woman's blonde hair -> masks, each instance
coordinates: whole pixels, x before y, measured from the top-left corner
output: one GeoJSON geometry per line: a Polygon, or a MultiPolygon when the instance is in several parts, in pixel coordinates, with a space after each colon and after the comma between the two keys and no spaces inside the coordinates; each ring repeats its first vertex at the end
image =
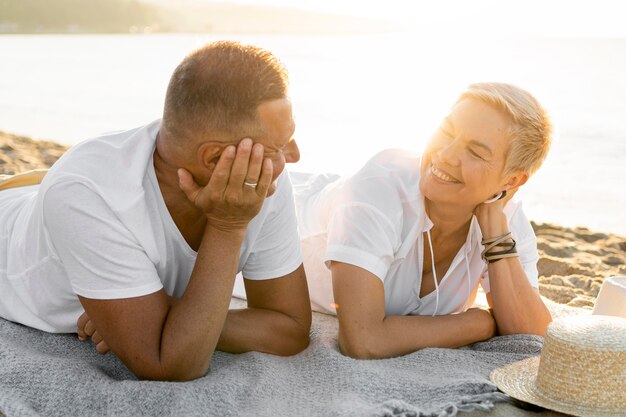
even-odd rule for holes
{"type": "Polygon", "coordinates": [[[507,153],[504,171],[505,176],[521,171],[532,175],[541,165],[547,156],[552,140],[553,127],[547,112],[531,94],[515,85],[491,82],[473,84],[458,98],[457,103],[465,99],[474,99],[493,106],[508,115],[512,121],[509,133],[510,141],[510,147],[507,153]]]}

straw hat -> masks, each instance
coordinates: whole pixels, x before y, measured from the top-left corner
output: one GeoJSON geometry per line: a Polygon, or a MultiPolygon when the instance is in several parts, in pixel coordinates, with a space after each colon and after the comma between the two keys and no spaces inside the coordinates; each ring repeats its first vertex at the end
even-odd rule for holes
{"type": "Polygon", "coordinates": [[[626,416],[626,319],[610,316],[591,315],[564,318],[556,320],[548,327],[541,356],[527,359],[494,370],[491,374],[491,379],[501,391],[514,398],[549,409],[578,416],[626,416]]]}

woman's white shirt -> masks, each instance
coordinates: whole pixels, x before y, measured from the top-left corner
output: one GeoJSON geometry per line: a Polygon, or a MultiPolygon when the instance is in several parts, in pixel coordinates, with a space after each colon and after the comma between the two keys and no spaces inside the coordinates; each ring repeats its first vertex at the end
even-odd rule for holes
{"type": "MultiPolygon", "coordinates": [[[[448,270],[440,281],[438,298],[436,291],[419,298],[424,260],[424,232],[428,232],[433,225],[425,210],[423,197],[419,191],[420,168],[420,156],[401,150],[386,150],[376,155],[357,173],[347,178],[330,175],[292,174],[299,221],[300,237],[312,304],[315,310],[335,314],[329,261],[344,262],[365,269],[379,278],[384,286],[386,315],[442,315],[460,312],[469,307],[469,300],[480,283],[487,294],[490,290],[487,265],[481,258],[481,232],[475,216],[472,220],[466,241],[454,258],[448,270]]],[[[504,209],[527,278],[533,287],[538,287],[537,254],[536,238],[530,223],[523,212],[520,202],[510,201],[504,209]]]]}

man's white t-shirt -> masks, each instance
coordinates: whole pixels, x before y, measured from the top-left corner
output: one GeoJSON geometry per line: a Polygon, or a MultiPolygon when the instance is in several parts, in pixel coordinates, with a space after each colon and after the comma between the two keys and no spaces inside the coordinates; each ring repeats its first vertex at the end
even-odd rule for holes
{"type": "MultiPolygon", "coordinates": [[[[472,220],[467,238],[440,282],[438,302],[436,290],[420,298],[424,250],[428,242],[423,235],[434,226],[425,211],[424,200],[419,188],[420,170],[420,156],[399,150],[387,150],[376,155],[357,173],[347,178],[330,175],[307,175],[292,173],[304,261],[313,309],[335,314],[331,275],[328,267],[331,261],[343,262],[361,267],[378,277],[384,285],[386,315],[425,315],[458,313],[469,307],[472,296],[481,283],[486,293],[490,291],[487,264],[481,259],[482,235],[476,217],[472,220]]],[[[533,287],[538,287],[536,238],[519,202],[509,201],[504,209],[527,278],[533,287]]]]}
{"type": "MultiPolygon", "coordinates": [[[[197,255],[184,239],[170,215],[160,192],[153,164],[153,154],[160,120],[140,128],[88,140],[71,148],[49,171],[41,185],[24,187],[0,191],[0,317],[49,332],[75,332],[77,318],[84,312],[76,295],[96,299],[115,299],[142,296],[164,289],[168,294],[180,297],[186,289],[197,255]]],[[[251,220],[241,249],[238,269],[247,279],[258,280],[277,278],[294,271],[302,263],[293,196],[289,177],[286,171],[279,177],[276,192],[266,199],[260,212],[251,220]]]]}

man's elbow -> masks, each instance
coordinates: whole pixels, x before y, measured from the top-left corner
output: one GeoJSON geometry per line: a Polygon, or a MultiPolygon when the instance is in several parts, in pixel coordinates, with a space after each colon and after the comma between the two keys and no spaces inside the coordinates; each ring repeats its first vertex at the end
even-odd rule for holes
{"type": "Polygon", "coordinates": [[[184,382],[194,380],[205,376],[209,371],[211,357],[201,362],[190,363],[190,362],[174,364],[174,363],[166,365],[161,363],[141,367],[137,369],[133,369],[129,367],[138,379],[143,380],[157,381],[178,382],[184,382]]]}
{"type": "Polygon", "coordinates": [[[291,331],[289,335],[285,337],[274,353],[279,356],[293,356],[305,350],[310,345],[310,325],[308,326],[298,326],[291,331]]]}
{"type": "Polygon", "coordinates": [[[351,358],[360,360],[385,358],[376,348],[375,344],[372,342],[372,338],[363,333],[355,335],[348,335],[340,331],[339,338],[339,347],[342,354],[351,358]]]}
{"type": "Polygon", "coordinates": [[[290,324],[284,327],[285,332],[282,338],[281,343],[277,344],[273,353],[279,356],[293,356],[305,350],[310,345],[310,335],[312,320],[312,313],[310,308],[307,304],[308,308],[304,309],[299,315],[290,316],[290,324]]]}

